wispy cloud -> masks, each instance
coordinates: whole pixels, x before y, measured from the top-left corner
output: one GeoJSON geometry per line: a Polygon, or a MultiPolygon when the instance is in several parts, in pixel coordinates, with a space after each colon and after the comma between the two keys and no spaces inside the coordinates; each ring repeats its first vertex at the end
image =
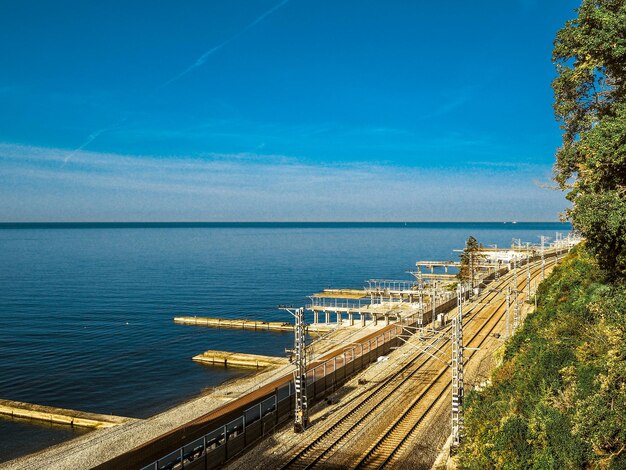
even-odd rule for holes
{"type": "Polygon", "coordinates": [[[457,220],[554,219],[566,204],[561,194],[539,188],[533,182],[534,174],[511,168],[486,168],[457,171],[411,168],[378,163],[311,163],[285,155],[231,154],[208,154],[202,157],[153,157],[36,147],[0,143],[0,220],[33,220],[39,217],[49,220],[67,220],[69,214],[83,220],[102,220],[102,214],[112,214],[110,218],[120,220],[146,220],[150,218],[164,220],[457,220]],[[73,164],[65,167],[53,164],[65,160],[71,152],[73,164]],[[510,191],[514,181],[517,190],[510,191]]]}
{"type": "Polygon", "coordinates": [[[213,120],[188,126],[161,128],[147,128],[135,127],[126,132],[135,139],[156,138],[178,139],[186,141],[204,140],[210,137],[232,137],[241,142],[251,139],[261,142],[265,139],[288,144],[305,140],[322,142],[335,147],[339,144],[348,144],[347,148],[356,149],[377,147],[384,149],[407,150],[478,147],[493,150],[497,143],[488,135],[484,134],[477,136],[443,129],[437,133],[426,133],[419,129],[400,128],[360,125],[348,125],[336,122],[297,123],[273,122],[257,122],[238,119],[231,120],[213,120]]]}
{"type": "Polygon", "coordinates": [[[504,157],[500,157],[503,159],[495,161],[466,161],[467,165],[479,167],[485,167],[515,170],[522,170],[527,171],[540,168],[547,168],[547,165],[542,165],[535,163],[529,163],[524,161],[516,160],[509,160],[504,157]]]}
{"type": "Polygon", "coordinates": [[[195,69],[203,65],[211,55],[218,51],[243,35],[248,31],[273,13],[280,8],[287,4],[291,0],[283,0],[272,7],[235,34],[222,42],[203,53],[194,63],[180,73],[163,84],[160,88],[162,88],[168,85],[186,75],[195,69]]]}

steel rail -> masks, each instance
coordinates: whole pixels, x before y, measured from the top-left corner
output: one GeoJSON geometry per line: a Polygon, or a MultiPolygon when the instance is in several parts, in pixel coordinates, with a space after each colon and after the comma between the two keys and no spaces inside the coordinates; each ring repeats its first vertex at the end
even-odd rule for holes
{"type": "MultiPolygon", "coordinates": [[[[382,468],[388,466],[397,455],[402,447],[411,437],[432,409],[449,390],[451,380],[441,381],[448,371],[447,367],[441,369],[435,379],[423,390],[415,398],[407,409],[388,427],[383,435],[370,447],[353,468],[382,468]],[[443,385],[434,399],[427,404],[425,409],[417,406],[427,393],[437,386],[443,385]]],[[[487,321],[473,336],[468,342],[468,348],[479,335],[484,333],[484,329],[489,328],[482,338],[477,345],[473,345],[472,348],[480,348],[502,320],[506,312],[502,308],[507,301],[503,301],[495,310],[487,321]],[[489,323],[494,323],[489,327],[489,323]]],[[[538,266],[534,267],[534,273],[531,278],[532,280],[540,275],[541,267],[540,262],[538,266]]],[[[471,351],[465,363],[470,361],[476,351],[471,351]]],[[[523,278],[518,284],[518,288],[526,283],[527,279],[523,278]]]]}
{"type": "MultiPolygon", "coordinates": [[[[350,410],[322,434],[302,449],[281,468],[310,468],[314,466],[362,425],[361,416],[369,414],[370,411],[395,398],[399,391],[408,381],[413,379],[416,373],[429,363],[430,357],[423,358],[417,366],[413,361],[423,355],[419,351],[412,359],[393,375],[389,377],[372,389],[368,390],[368,394],[352,406],[350,410]],[[306,458],[325,441],[330,439],[331,443],[311,460],[306,458]],[[377,402],[372,401],[384,392],[386,394],[377,402]],[[409,369],[411,369],[408,374],[402,377],[409,369]]],[[[500,293],[496,290],[490,291],[486,298],[472,306],[471,310],[480,307],[467,317],[468,321],[484,311],[491,301],[500,293]]],[[[505,304],[504,299],[490,317],[473,336],[470,341],[482,332],[486,324],[490,322],[493,316],[505,304]]],[[[498,279],[495,287],[501,287],[510,281],[508,274],[506,277],[498,279]]],[[[440,341],[442,337],[440,333],[434,343],[440,341]]],[[[448,337],[442,347],[451,342],[448,337]]],[[[427,388],[428,390],[435,382],[431,381],[427,388]]],[[[501,315],[495,325],[501,320],[501,315]]],[[[524,278],[519,284],[523,284],[524,278]]],[[[445,366],[444,371],[449,369],[445,366]]]]}

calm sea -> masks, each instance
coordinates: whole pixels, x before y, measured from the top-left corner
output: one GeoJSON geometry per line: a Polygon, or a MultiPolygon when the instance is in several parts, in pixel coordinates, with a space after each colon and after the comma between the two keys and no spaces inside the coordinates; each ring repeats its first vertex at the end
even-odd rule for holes
{"type": "MultiPolygon", "coordinates": [[[[483,243],[509,246],[513,237],[536,244],[539,235],[555,236],[555,231],[568,232],[570,225],[557,223],[459,223],[305,224],[28,224],[0,224],[0,398],[134,417],[147,417],[197,395],[246,371],[194,364],[191,357],[210,348],[281,356],[292,343],[291,334],[203,328],[173,324],[174,315],[186,315],[290,321],[289,315],[274,308],[279,304],[304,305],[307,295],[328,287],[361,288],[366,278],[411,278],[406,272],[419,259],[453,259],[470,234],[483,243]]],[[[80,432],[66,428],[0,418],[0,462],[76,436],[80,432]]]]}

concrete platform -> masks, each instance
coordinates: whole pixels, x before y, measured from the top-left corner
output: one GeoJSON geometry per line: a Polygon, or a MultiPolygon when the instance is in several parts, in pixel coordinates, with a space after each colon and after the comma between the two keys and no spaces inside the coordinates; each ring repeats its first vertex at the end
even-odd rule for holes
{"type": "Polygon", "coordinates": [[[240,353],[209,350],[194,357],[193,360],[199,362],[217,365],[260,368],[263,367],[274,367],[287,365],[290,361],[286,358],[240,353]]]}
{"type": "Polygon", "coordinates": [[[17,418],[22,418],[67,425],[98,429],[112,427],[131,422],[136,421],[136,419],[111,415],[106,415],[54,407],[40,405],[10,400],[0,400],[0,414],[17,418]]]}
{"type": "MultiPolygon", "coordinates": [[[[206,317],[186,316],[174,317],[174,323],[193,325],[221,328],[231,328],[257,330],[283,331],[292,332],[295,326],[288,322],[268,322],[255,320],[235,319],[227,319],[206,317]]],[[[335,328],[334,326],[319,324],[306,326],[309,333],[318,333],[327,332],[335,328]]]]}

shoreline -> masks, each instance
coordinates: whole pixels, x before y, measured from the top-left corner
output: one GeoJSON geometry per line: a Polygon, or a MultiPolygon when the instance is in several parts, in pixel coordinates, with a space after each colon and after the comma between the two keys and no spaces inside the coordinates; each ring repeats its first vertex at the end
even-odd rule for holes
{"type": "MultiPolygon", "coordinates": [[[[46,468],[53,469],[95,467],[161,436],[171,430],[195,421],[232,403],[242,396],[260,389],[281,377],[289,378],[293,365],[287,364],[276,368],[270,368],[240,377],[230,379],[213,388],[208,392],[185,401],[151,417],[111,428],[96,430],[45,449],[7,461],[0,463],[0,469],[31,469],[46,468]]],[[[381,323],[377,326],[371,325],[364,327],[356,326],[337,329],[315,343],[313,362],[329,354],[341,344],[367,336],[385,328],[381,323]]]]}

